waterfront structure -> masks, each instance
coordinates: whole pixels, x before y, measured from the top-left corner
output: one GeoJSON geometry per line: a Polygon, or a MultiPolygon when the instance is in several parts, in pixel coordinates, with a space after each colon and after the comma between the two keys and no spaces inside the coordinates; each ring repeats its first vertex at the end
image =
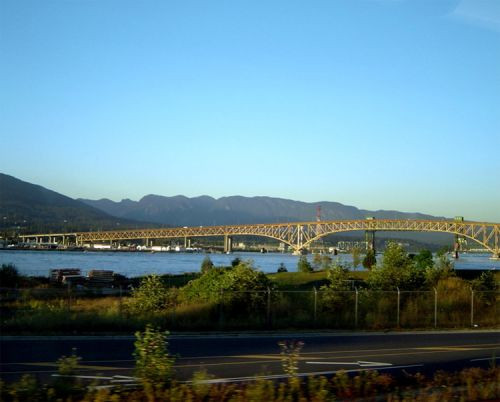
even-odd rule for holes
{"type": "Polygon", "coordinates": [[[79,246],[90,243],[107,241],[111,243],[129,240],[144,239],[146,246],[152,246],[154,239],[184,239],[185,244],[190,244],[190,238],[220,236],[224,237],[224,252],[231,252],[233,243],[233,236],[258,236],[272,238],[286,244],[297,253],[309,249],[312,243],[327,235],[337,233],[352,231],[363,231],[373,234],[378,231],[398,231],[439,232],[448,233],[475,241],[496,258],[500,258],[500,224],[496,223],[477,222],[457,220],[374,219],[348,220],[278,223],[187,227],[103,231],[64,233],[19,235],[24,242],[33,241],[39,243],[47,240],[51,243],[58,242],[64,245],[70,242],[79,246]]]}

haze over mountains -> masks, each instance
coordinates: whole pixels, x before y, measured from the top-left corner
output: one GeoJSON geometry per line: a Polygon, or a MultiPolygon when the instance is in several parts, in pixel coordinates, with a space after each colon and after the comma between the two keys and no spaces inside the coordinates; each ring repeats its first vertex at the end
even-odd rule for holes
{"type": "Polygon", "coordinates": [[[0,173],[0,227],[20,230],[30,232],[78,231],[115,229],[119,227],[137,227],[139,223],[125,219],[117,218],[84,203],[37,185],[26,182],[5,174],[0,173]]]}
{"type": "MultiPolygon", "coordinates": [[[[420,213],[410,213],[383,210],[375,211],[365,210],[335,202],[324,201],[312,203],[263,196],[255,197],[232,196],[216,199],[209,196],[204,196],[189,198],[181,195],[170,197],[155,195],[148,195],[137,201],[127,199],[117,202],[106,199],[95,200],[79,199],[88,205],[120,218],[151,222],[176,226],[196,226],[284,222],[305,221],[316,221],[317,205],[321,205],[321,220],[330,220],[363,219],[370,216],[380,219],[444,219],[420,213]]],[[[388,238],[409,239],[423,243],[430,243],[444,245],[451,244],[449,235],[440,233],[384,232],[377,236],[381,238],[388,238]]],[[[342,238],[362,237],[364,233],[356,232],[341,233],[342,238]]]]}
{"type": "MultiPolygon", "coordinates": [[[[312,203],[269,197],[253,197],[233,196],[216,199],[209,196],[203,196],[190,198],[183,196],[168,197],[156,195],[147,195],[137,202],[127,199],[117,202],[106,199],[95,200],[81,199],[76,200],[35,184],[28,183],[11,176],[0,173],[0,228],[15,228],[28,232],[36,232],[106,230],[158,226],[196,226],[303,221],[312,221],[316,219],[317,206],[321,204],[321,216],[322,220],[363,219],[370,216],[380,219],[441,219],[430,215],[392,211],[368,211],[334,202],[323,201],[312,203]]],[[[383,238],[388,236],[444,244],[449,242],[449,236],[444,234],[398,233],[384,233],[383,238]]],[[[345,233],[349,237],[357,234],[345,233]]]]}
{"type": "Polygon", "coordinates": [[[438,219],[434,216],[417,213],[407,213],[396,211],[372,211],[364,210],[334,202],[323,202],[310,203],[270,197],[253,197],[233,196],[216,199],[209,196],[204,196],[189,198],[181,195],[170,197],[155,195],[147,195],[137,202],[127,199],[117,202],[106,199],[96,200],[80,199],[83,203],[117,217],[142,221],[146,221],[177,226],[219,225],[232,224],[259,223],[302,221],[316,221],[317,206],[321,205],[321,217],[324,220],[363,219],[369,215],[381,219],[385,218],[418,219],[438,219]]]}

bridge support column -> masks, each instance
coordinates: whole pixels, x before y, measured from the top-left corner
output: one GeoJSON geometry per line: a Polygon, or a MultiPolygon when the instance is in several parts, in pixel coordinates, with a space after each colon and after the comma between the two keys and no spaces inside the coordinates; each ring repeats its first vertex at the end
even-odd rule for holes
{"type": "Polygon", "coordinates": [[[190,248],[191,246],[191,239],[186,236],[184,238],[184,248],[190,248]]]}
{"type": "Polygon", "coordinates": [[[368,250],[372,250],[374,252],[376,251],[375,246],[375,231],[366,231],[365,233],[365,237],[367,244],[368,250]]]}
{"type": "Polygon", "coordinates": [[[224,238],[224,252],[227,253],[231,253],[232,251],[232,237],[227,235],[225,235],[224,238]]]}
{"type": "MultiPolygon", "coordinates": [[[[464,250],[462,246],[465,242],[466,244],[465,238],[466,237],[455,234],[454,251],[454,258],[457,259],[459,258],[459,252],[464,250]]],[[[462,223],[464,222],[464,217],[460,216],[456,216],[454,219],[455,222],[462,223]]]]}
{"type": "MultiPolygon", "coordinates": [[[[375,243],[375,230],[366,230],[365,233],[365,239],[367,243],[367,250],[371,250],[375,253],[376,252],[375,243]]],[[[370,221],[374,221],[376,219],[373,217],[367,217],[366,220],[370,221]]]]}

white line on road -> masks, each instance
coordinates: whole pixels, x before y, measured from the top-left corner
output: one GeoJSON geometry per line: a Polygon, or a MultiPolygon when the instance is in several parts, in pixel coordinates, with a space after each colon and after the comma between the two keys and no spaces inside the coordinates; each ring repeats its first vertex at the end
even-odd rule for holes
{"type": "Polygon", "coordinates": [[[392,363],[374,362],[363,361],[349,362],[339,362],[317,361],[307,361],[306,364],[327,365],[356,365],[362,367],[375,367],[392,366],[392,363]]]}
{"type": "MultiPolygon", "coordinates": [[[[284,375],[281,374],[277,375],[260,376],[246,377],[224,378],[219,378],[201,381],[199,383],[205,384],[209,384],[232,383],[254,381],[262,379],[283,379],[290,378],[290,375],[284,375]]],[[[304,377],[326,375],[330,375],[334,374],[338,372],[338,369],[333,371],[314,372],[302,373],[298,373],[296,377],[304,377]]],[[[396,366],[385,367],[381,367],[377,370],[395,369],[423,367],[423,364],[416,364],[412,365],[396,366]]],[[[365,371],[370,371],[374,368],[363,368],[361,369],[343,370],[343,372],[348,373],[360,372],[365,371]]],[[[190,383],[193,381],[188,381],[185,383],[190,383]]]]}
{"type": "Polygon", "coordinates": [[[500,357],[489,357],[487,358],[483,358],[473,359],[469,361],[471,362],[480,361],[497,360],[500,358],[500,357]]]}

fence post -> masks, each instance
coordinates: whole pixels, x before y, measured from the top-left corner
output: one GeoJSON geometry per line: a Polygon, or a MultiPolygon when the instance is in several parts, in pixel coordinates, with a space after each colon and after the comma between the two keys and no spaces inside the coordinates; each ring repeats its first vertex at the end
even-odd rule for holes
{"type": "Polygon", "coordinates": [[[359,294],[358,289],[359,288],[355,287],[355,328],[359,327],[358,326],[358,308],[359,294]]]}
{"type": "Polygon", "coordinates": [[[123,313],[122,306],[122,285],[120,285],[119,288],[119,315],[122,316],[122,311],[123,313]]]}
{"type": "Polygon", "coordinates": [[[438,297],[437,290],[434,286],[433,290],[434,288],[434,328],[437,328],[437,307],[438,297]]]}
{"type": "Polygon", "coordinates": [[[68,279],[67,288],[67,305],[68,313],[71,312],[71,283],[68,279]]]}
{"type": "Polygon", "coordinates": [[[317,319],[317,291],[316,287],[313,287],[314,297],[314,322],[316,325],[317,319]]]}
{"type": "Polygon", "coordinates": [[[400,326],[400,290],[398,286],[397,288],[397,328],[401,327],[400,326]]]}
{"type": "Polygon", "coordinates": [[[223,325],[224,318],[223,315],[223,309],[224,295],[224,291],[222,288],[220,291],[219,314],[219,326],[222,327],[223,325]]]}
{"type": "Polygon", "coordinates": [[[470,312],[471,327],[474,327],[474,291],[471,287],[471,314],[470,312]]]}
{"type": "Polygon", "coordinates": [[[267,289],[267,311],[266,313],[267,323],[269,327],[271,324],[271,290],[268,286],[267,289]]]}

